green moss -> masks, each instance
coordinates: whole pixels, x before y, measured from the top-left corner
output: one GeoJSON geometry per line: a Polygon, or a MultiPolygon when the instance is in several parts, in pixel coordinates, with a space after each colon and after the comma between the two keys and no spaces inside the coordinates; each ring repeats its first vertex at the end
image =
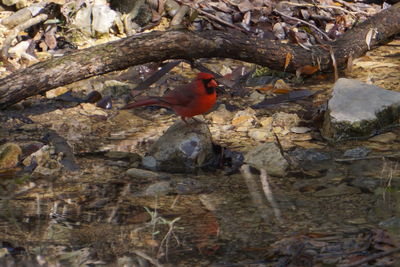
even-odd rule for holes
{"type": "Polygon", "coordinates": [[[323,131],[324,136],[329,137],[336,141],[344,140],[350,138],[363,137],[367,137],[371,136],[381,130],[382,131],[386,127],[398,122],[400,115],[400,108],[394,105],[387,108],[376,114],[377,120],[365,120],[357,122],[335,122],[329,123],[329,114],[327,114],[324,124],[323,131]]]}

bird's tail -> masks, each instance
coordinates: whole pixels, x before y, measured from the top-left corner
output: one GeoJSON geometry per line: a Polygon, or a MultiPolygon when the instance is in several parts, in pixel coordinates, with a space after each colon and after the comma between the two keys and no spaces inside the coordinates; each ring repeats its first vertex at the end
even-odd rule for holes
{"type": "Polygon", "coordinates": [[[161,106],[165,107],[167,106],[165,102],[161,101],[159,97],[151,97],[140,100],[136,102],[126,104],[125,106],[120,109],[130,109],[143,106],[148,106],[152,105],[157,106],[161,106]]]}

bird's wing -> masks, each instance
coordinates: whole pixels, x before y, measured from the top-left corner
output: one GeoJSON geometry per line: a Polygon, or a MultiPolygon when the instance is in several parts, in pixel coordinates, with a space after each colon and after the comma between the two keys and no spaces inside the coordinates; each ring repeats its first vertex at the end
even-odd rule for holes
{"type": "Polygon", "coordinates": [[[190,103],[196,96],[192,89],[191,91],[190,89],[197,85],[193,82],[188,84],[180,86],[169,92],[167,94],[162,97],[161,101],[165,102],[171,105],[177,105],[184,106],[190,103]]]}

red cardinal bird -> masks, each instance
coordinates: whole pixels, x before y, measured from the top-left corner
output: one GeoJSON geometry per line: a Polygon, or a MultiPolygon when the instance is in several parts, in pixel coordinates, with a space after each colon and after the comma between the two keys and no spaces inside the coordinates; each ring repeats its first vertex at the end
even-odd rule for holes
{"type": "Polygon", "coordinates": [[[195,80],[188,84],[180,86],[160,97],[154,96],[150,96],[142,100],[125,105],[122,109],[127,109],[151,105],[171,108],[176,113],[181,116],[182,120],[186,123],[186,119],[206,112],[212,108],[216,101],[216,88],[218,85],[213,75],[208,73],[198,73],[195,80]]]}

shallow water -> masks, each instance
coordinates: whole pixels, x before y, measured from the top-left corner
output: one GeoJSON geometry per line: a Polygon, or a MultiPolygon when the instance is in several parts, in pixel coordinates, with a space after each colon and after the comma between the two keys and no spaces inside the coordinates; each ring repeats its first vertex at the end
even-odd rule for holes
{"type": "MultiPolygon", "coordinates": [[[[282,222],[276,219],[268,202],[258,187],[263,204],[255,204],[249,189],[242,174],[226,175],[220,170],[173,176],[163,179],[138,179],[127,176],[125,172],[134,162],[125,159],[119,160],[105,157],[101,151],[107,149],[142,153],[176,118],[168,114],[157,115],[153,110],[150,120],[142,110],[142,118],[127,112],[107,111],[109,117],[82,116],[78,107],[29,114],[29,108],[21,112],[32,120],[37,127],[29,130],[22,128],[23,122],[14,118],[3,123],[6,140],[21,143],[41,141],[48,128],[55,129],[71,143],[81,169],[77,171],[60,170],[50,175],[28,175],[24,180],[16,174],[2,175],[0,193],[0,239],[6,249],[0,257],[4,264],[15,262],[31,264],[45,262],[50,265],[73,266],[112,264],[131,266],[148,266],[149,260],[173,266],[246,266],[252,264],[263,266],[311,266],[315,264],[333,264],[348,262],[355,252],[372,253],[377,230],[388,229],[388,237],[379,239],[383,245],[389,246],[389,240],[398,240],[400,223],[399,202],[400,170],[397,152],[400,145],[400,131],[394,128],[395,139],[386,142],[352,141],[332,146],[318,139],[296,142],[283,137],[281,141],[288,155],[298,146],[307,149],[316,147],[330,159],[302,163],[302,169],[296,167],[284,178],[270,177],[272,192],[282,216],[282,222]],[[362,145],[371,149],[371,155],[394,154],[394,156],[342,162],[334,160],[343,157],[343,151],[362,145]],[[147,194],[149,186],[156,183],[173,185],[163,195],[147,194]]],[[[396,40],[369,53],[357,61],[350,77],[375,84],[391,90],[400,90],[400,58],[398,54],[400,41],[396,40]]],[[[238,151],[247,151],[258,144],[244,133],[220,133],[213,140],[220,145],[238,151]]],[[[332,82],[312,82],[306,87],[312,90],[325,89],[324,93],[314,97],[314,104],[328,99],[332,82]]],[[[282,106],[300,110],[305,106],[290,103],[282,106]]],[[[259,185],[259,174],[253,174],[254,182],[259,185]]]]}

